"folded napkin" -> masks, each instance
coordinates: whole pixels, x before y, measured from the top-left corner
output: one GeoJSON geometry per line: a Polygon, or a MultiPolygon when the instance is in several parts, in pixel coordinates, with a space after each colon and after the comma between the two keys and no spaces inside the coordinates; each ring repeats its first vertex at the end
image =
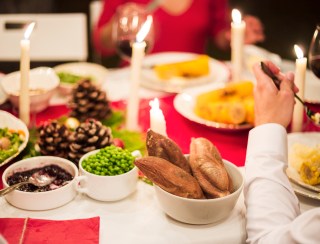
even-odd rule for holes
{"type": "Polygon", "coordinates": [[[68,244],[75,243],[88,244],[99,243],[99,233],[100,217],[92,217],[94,218],[70,220],[47,220],[43,219],[21,218],[0,218],[0,233],[5,240],[10,244],[22,243],[27,244],[42,243],[51,244],[61,243],[68,244]]]}

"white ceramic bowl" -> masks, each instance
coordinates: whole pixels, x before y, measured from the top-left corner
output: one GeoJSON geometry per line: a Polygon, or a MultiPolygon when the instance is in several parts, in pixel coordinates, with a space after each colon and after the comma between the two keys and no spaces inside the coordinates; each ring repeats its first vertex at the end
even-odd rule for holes
{"type": "MultiPolygon", "coordinates": [[[[53,68],[57,74],[60,72],[71,73],[69,74],[77,75],[83,77],[88,77],[92,78],[93,83],[99,87],[101,87],[102,83],[105,82],[106,78],[108,74],[108,70],[103,66],[98,64],[85,62],[73,62],[71,63],[67,63],[56,66],[53,68]]],[[[65,95],[71,94],[72,90],[75,86],[77,84],[71,84],[60,81],[59,90],[59,92],[65,95]]]]}
{"type": "Polygon", "coordinates": [[[61,206],[71,201],[75,197],[77,193],[76,189],[78,173],[78,169],[75,164],[68,160],[62,158],[50,156],[39,156],[22,160],[15,163],[9,166],[4,172],[2,176],[3,187],[8,187],[7,178],[14,173],[17,172],[29,170],[33,168],[42,167],[46,165],[54,164],[59,166],[64,169],[68,172],[74,177],[72,181],[65,185],[57,189],[49,191],[43,192],[26,192],[15,190],[5,196],[6,200],[12,205],[18,208],[29,210],[46,210],[56,208],[61,206]]]}
{"type": "Polygon", "coordinates": [[[110,176],[106,176],[96,175],[86,171],[82,166],[82,161],[86,158],[97,153],[100,149],[89,152],[81,157],[79,162],[80,180],[80,186],[78,189],[79,192],[86,193],[90,197],[96,200],[103,201],[117,201],[125,198],[135,191],[137,186],[138,178],[138,170],[136,166],[128,172],[120,175],[110,176]]]}
{"type": "Polygon", "coordinates": [[[21,120],[9,113],[4,111],[0,110],[0,128],[7,128],[15,130],[23,131],[24,135],[24,140],[23,142],[18,149],[18,152],[1,162],[0,163],[0,167],[5,164],[12,160],[15,157],[25,148],[28,142],[29,138],[29,131],[26,125],[21,120]]]}
{"type": "MultiPolygon", "coordinates": [[[[49,104],[50,100],[59,84],[59,79],[54,70],[48,67],[39,67],[34,69],[30,70],[29,90],[30,98],[30,112],[39,112],[47,108],[49,104]]],[[[7,75],[2,78],[1,82],[4,92],[8,95],[9,99],[13,105],[17,108],[19,108],[19,101],[20,79],[20,71],[16,71],[7,75]]]]}
{"type": "Polygon", "coordinates": [[[238,167],[228,161],[225,160],[223,161],[228,172],[233,181],[234,187],[234,192],[227,196],[221,198],[211,199],[192,199],[180,197],[172,194],[165,191],[161,188],[155,185],[154,185],[156,196],[161,207],[165,213],[174,219],[184,223],[193,224],[208,224],[220,221],[228,217],[232,212],[242,191],[244,183],[244,178],[238,167]]]}

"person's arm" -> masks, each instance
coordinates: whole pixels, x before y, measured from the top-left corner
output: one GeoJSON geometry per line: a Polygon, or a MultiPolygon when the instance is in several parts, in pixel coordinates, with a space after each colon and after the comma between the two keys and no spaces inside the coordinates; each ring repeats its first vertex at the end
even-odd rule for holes
{"type": "Polygon", "coordinates": [[[318,231],[320,224],[320,207],[300,215],[299,202],[293,191],[285,172],[287,165],[287,139],[286,128],[291,121],[294,102],[294,92],[298,91],[294,85],[292,76],[283,76],[276,67],[269,63],[268,64],[282,81],[280,90],[279,92],[273,83],[262,71],[258,65],[255,65],[254,70],[257,80],[255,92],[256,128],[252,129],[249,134],[246,160],[245,185],[244,192],[246,208],[247,208],[246,217],[247,239],[247,243],[317,243],[319,240],[318,231]]]}

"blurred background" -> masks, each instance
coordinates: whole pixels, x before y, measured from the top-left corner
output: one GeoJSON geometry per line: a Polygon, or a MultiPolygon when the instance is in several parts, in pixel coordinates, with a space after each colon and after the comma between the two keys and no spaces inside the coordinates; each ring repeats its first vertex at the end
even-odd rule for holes
{"type": "MultiPolygon", "coordinates": [[[[282,0],[229,0],[230,8],[238,8],[242,14],[254,15],[260,18],[265,27],[266,41],[258,45],[270,51],[278,54],[284,59],[294,60],[296,57],[293,48],[294,44],[300,45],[306,54],[308,50],[311,39],[316,26],[320,21],[319,8],[320,10],[320,0],[306,0],[302,1],[282,0]]],[[[0,14],[31,13],[85,13],[87,17],[88,53],[88,62],[94,62],[102,64],[107,67],[115,67],[118,61],[118,57],[106,58],[102,58],[94,52],[91,40],[91,35],[90,20],[96,18],[90,10],[93,0],[79,0],[75,1],[69,0],[0,0],[0,14]]],[[[214,58],[222,60],[230,60],[230,52],[219,50],[212,46],[208,46],[207,52],[214,58]]],[[[0,62],[0,71],[4,73],[19,70],[19,64],[15,62],[0,62]]],[[[39,64],[31,61],[31,66],[38,66],[39,64]]]]}

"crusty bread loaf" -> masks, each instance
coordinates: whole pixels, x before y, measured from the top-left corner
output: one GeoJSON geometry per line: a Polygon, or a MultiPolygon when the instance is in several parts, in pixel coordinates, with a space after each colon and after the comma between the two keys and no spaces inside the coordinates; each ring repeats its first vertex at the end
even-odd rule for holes
{"type": "Polygon", "coordinates": [[[201,187],[207,198],[215,198],[225,196],[230,194],[232,185],[231,179],[228,174],[225,168],[220,154],[216,147],[208,140],[204,138],[193,138],[191,142],[190,149],[190,158],[189,160],[193,175],[198,181],[201,187]]]}
{"type": "Polygon", "coordinates": [[[177,166],[164,159],[158,157],[146,156],[135,160],[135,165],[141,170],[144,175],[154,183],[166,191],[170,193],[178,196],[187,198],[200,199],[205,198],[200,186],[198,182],[192,175],[188,173],[184,170],[177,166]]]}
{"type": "Polygon", "coordinates": [[[162,158],[170,162],[184,170],[189,173],[191,173],[191,169],[189,164],[188,161],[185,156],[182,152],[180,148],[174,141],[167,137],[155,132],[152,130],[148,130],[147,135],[146,143],[148,154],[149,156],[153,156],[162,158]]]}

